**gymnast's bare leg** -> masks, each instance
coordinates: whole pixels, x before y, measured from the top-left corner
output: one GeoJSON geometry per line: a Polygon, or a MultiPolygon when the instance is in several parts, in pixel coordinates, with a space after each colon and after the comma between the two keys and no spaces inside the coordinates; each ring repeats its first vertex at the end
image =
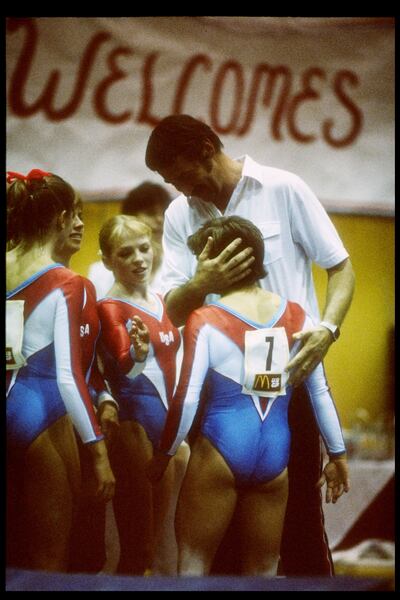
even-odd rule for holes
{"type": "Polygon", "coordinates": [[[74,504],[74,498],[78,497],[80,482],[80,469],[77,445],[69,416],[65,415],[59,419],[35,439],[27,450],[25,462],[24,492],[26,501],[27,521],[29,525],[28,544],[29,568],[50,571],[66,571],[68,566],[69,544],[74,504]]]}
{"type": "Polygon", "coordinates": [[[178,571],[180,575],[208,575],[213,558],[233,515],[237,498],[233,474],[223,458],[205,437],[199,435],[192,450],[178,501],[176,519],[176,529],[178,545],[178,571]]]}

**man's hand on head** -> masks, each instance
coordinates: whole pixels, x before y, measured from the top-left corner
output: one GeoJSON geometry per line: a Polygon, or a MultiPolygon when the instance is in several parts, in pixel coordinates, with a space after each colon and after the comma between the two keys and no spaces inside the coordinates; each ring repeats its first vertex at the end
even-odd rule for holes
{"type": "Polygon", "coordinates": [[[209,237],[205,246],[198,258],[198,263],[196,272],[193,278],[193,283],[206,294],[211,293],[219,293],[227,289],[251,273],[251,266],[255,259],[253,255],[253,249],[249,247],[237,253],[236,252],[242,242],[240,238],[235,239],[214,258],[210,258],[213,245],[213,238],[209,237]]]}

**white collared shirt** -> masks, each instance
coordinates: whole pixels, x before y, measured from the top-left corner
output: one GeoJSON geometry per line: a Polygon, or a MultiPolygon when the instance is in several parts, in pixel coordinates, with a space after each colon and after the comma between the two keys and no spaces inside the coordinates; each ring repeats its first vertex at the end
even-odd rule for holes
{"type": "MultiPolygon", "coordinates": [[[[269,275],[259,282],[263,288],[274,292],[289,300],[299,303],[310,315],[319,320],[319,311],[312,276],[312,262],[327,270],[348,258],[348,254],[324,208],[309,187],[296,175],[284,170],[260,165],[247,155],[236,160],[243,162],[242,175],[223,214],[215,205],[197,198],[180,195],[172,201],[165,213],[163,244],[164,254],[162,270],[163,294],[186,283],[194,275],[196,268],[196,258],[187,247],[187,239],[206,221],[215,217],[238,215],[251,221],[261,230],[265,243],[264,265],[269,275]]],[[[207,303],[220,297],[211,293],[206,299],[207,303]]]]}

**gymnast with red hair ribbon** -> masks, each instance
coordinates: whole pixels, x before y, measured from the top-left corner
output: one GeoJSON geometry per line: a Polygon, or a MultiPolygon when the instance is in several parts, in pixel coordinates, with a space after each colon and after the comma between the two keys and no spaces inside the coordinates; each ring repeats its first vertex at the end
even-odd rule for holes
{"type": "Polygon", "coordinates": [[[69,543],[74,505],[80,489],[80,468],[74,428],[90,452],[97,481],[97,494],[100,500],[107,501],[113,496],[115,481],[110,465],[103,435],[96,418],[86,379],[91,353],[82,358],[81,327],[82,315],[87,299],[83,278],[54,260],[54,251],[62,236],[68,238],[77,220],[74,189],[59,176],[34,168],[26,176],[12,171],[7,172],[7,229],[9,249],[6,256],[7,320],[10,313],[13,320],[7,323],[6,350],[7,374],[7,565],[28,569],[63,571],[67,569],[69,543]]]}

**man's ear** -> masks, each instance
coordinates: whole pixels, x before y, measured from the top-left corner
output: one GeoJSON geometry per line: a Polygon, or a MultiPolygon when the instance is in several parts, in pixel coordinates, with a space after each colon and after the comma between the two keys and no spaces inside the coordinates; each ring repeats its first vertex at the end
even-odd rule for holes
{"type": "Polygon", "coordinates": [[[215,154],[215,150],[214,146],[210,140],[206,138],[203,142],[202,153],[202,158],[205,159],[211,159],[215,154]]]}

